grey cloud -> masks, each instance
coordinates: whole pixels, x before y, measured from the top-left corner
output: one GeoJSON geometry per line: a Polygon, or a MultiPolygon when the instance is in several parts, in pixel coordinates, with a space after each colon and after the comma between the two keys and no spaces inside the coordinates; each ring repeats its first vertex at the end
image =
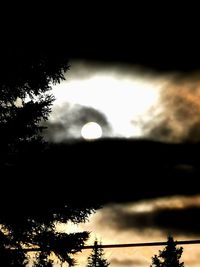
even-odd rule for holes
{"type": "Polygon", "coordinates": [[[79,61],[74,60],[74,61],[71,62],[69,71],[67,72],[65,76],[67,80],[74,79],[87,79],[94,75],[96,73],[101,71],[102,67],[100,63],[90,63],[83,61],[85,60],[79,61]]]}
{"type": "Polygon", "coordinates": [[[66,74],[66,78],[67,80],[74,79],[87,79],[97,74],[116,75],[119,77],[126,78],[132,78],[136,77],[141,76],[144,78],[155,78],[161,75],[157,72],[158,71],[148,68],[146,68],[143,66],[135,64],[124,63],[120,62],[121,63],[115,62],[116,63],[110,62],[93,61],[79,60],[72,60],[70,63],[70,69],[66,74]]]}
{"type": "Polygon", "coordinates": [[[109,137],[112,133],[111,127],[105,115],[99,111],[93,108],[89,107],[82,106],[77,104],[73,105],[66,103],[61,106],[55,106],[52,115],[52,119],[51,119],[43,125],[47,127],[43,133],[46,140],[56,142],[63,142],[68,141],[72,139],[81,139],[81,127],[88,122],[93,121],[98,123],[102,128],[103,136],[109,137]]]}

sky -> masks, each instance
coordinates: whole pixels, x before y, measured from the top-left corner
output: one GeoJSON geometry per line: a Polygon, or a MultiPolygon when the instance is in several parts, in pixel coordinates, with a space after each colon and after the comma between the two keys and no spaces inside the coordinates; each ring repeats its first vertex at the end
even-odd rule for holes
{"type": "MultiPolygon", "coordinates": [[[[92,197],[96,195],[103,200],[103,207],[90,217],[88,222],[79,226],[71,225],[60,225],[58,230],[67,231],[87,230],[92,234],[87,244],[92,244],[97,237],[103,244],[166,241],[168,235],[172,234],[176,240],[200,239],[199,223],[200,203],[200,196],[198,188],[199,166],[198,154],[199,148],[198,144],[200,137],[200,79],[198,70],[191,71],[186,73],[178,70],[174,71],[162,71],[128,63],[104,62],[85,60],[73,60],[70,65],[70,69],[66,74],[66,80],[52,87],[56,99],[54,103],[45,136],[47,140],[63,147],[63,151],[67,152],[71,144],[75,151],[69,156],[62,154],[59,158],[59,152],[54,156],[61,165],[68,161],[68,169],[72,168],[75,178],[77,174],[74,168],[79,163],[79,169],[83,170],[83,181],[78,183],[83,188],[89,186],[89,179],[94,179],[94,185],[98,184],[94,192],[88,194],[92,197]],[[97,123],[93,129],[87,129],[90,122],[97,123]],[[101,186],[94,178],[101,175],[101,186]],[[120,174],[123,179],[117,178],[120,174]]],[[[105,249],[105,255],[112,267],[150,266],[152,256],[164,247],[149,247],[147,248],[105,249]]],[[[182,258],[186,266],[197,267],[200,254],[199,245],[186,245],[182,258]]],[[[87,257],[90,251],[85,251],[76,256],[78,266],[84,267],[87,261],[87,257]]]]}
{"type": "Polygon", "coordinates": [[[51,116],[49,122],[52,127],[59,123],[60,128],[63,128],[63,136],[60,130],[51,137],[55,141],[63,141],[70,138],[81,138],[81,133],[80,129],[88,122],[93,121],[99,123],[102,128],[103,137],[131,137],[142,136],[142,125],[149,120],[150,114],[157,103],[159,98],[159,91],[161,84],[165,82],[162,78],[158,79],[152,77],[144,73],[144,78],[140,71],[130,66],[118,66],[112,65],[108,66],[104,66],[99,63],[94,64],[85,62],[72,62],[70,70],[66,75],[66,81],[62,82],[54,87],[53,92],[56,98],[51,116]]]}
{"type": "MultiPolygon", "coordinates": [[[[76,185],[84,191],[78,196],[82,201],[90,199],[102,199],[103,208],[90,217],[88,223],[79,226],[79,229],[91,231],[91,238],[87,244],[92,244],[96,235],[104,244],[113,243],[165,241],[169,232],[177,239],[190,239],[199,238],[199,191],[198,181],[200,173],[199,151],[200,121],[200,82],[199,78],[200,62],[198,30],[198,16],[187,2],[186,9],[183,2],[176,9],[174,4],[156,3],[156,8],[152,3],[138,4],[118,3],[110,5],[101,3],[89,8],[84,4],[83,8],[79,6],[81,14],[77,12],[77,7],[66,14],[59,14],[58,27],[53,32],[51,26],[45,27],[50,29],[50,36],[54,35],[54,47],[65,46],[70,58],[70,69],[66,74],[66,80],[52,87],[56,98],[49,121],[47,122],[48,130],[44,134],[46,139],[56,144],[45,169],[55,173],[57,181],[54,185],[55,189],[59,188],[59,195],[66,194],[65,185],[75,189],[66,192],[76,198],[76,185]],[[100,127],[92,127],[88,127],[88,122],[96,122],[100,127]],[[72,180],[68,174],[73,173],[72,180]],[[61,30],[60,37],[57,30],[61,30]]],[[[151,258],[161,247],[106,250],[106,256],[113,267],[150,266],[151,258]]],[[[184,246],[183,260],[186,266],[194,267],[199,264],[199,245],[184,246]]],[[[77,255],[78,266],[85,267],[88,251],[77,255]]],[[[65,231],[75,231],[76,227],[71,225],[60,227],[65,231]]]]}
{"type": "MultiPolygon", "coordinates": [[[[200,235],[199,228],[199,219],[200,195],[195,195],[191,197],[177,196],[158,198],[150,200],[142,200],[135,202],[130,202],[125,205],[118,203],[111,203],[106,205],[89,219],[87,223],[78,226],[69,225],[68,228],[62,224],[58,226],[58,230],[69,232],[84,230],[90,231],[91,235],[90,239],[86,244],[92,244],[96,238],[104,244],[117,244],[162,241],[166,241],[169,234],[174,236],[174,240],[186,240],[199,239],[200,235]]],[[[104,249],[106,259],[109,261],[111,266],[119,266],[123,267],[130,266],[150,266],[152,257],[165,247],[160,246],[153,247],[127,248],[120,248],[104,249]]],[[[183,245],[184,250],[181,259],[185,262],[185,266],[198,266],[199,252],[200,244],[195,245],[183,245]]],[[[75,258],[77,261],[78,266],[86,266],[88,256],[92,250],[86,250],[82,253],[79,253],[75,258]]]]}
{"type": "MultiPolygon", "coordinates": [[[[178,239],[199,238],[199,189],[198,182],[200,171],[199,153],[200,119],[200,85],[199,76],[200,64],[199,41],[199,14],[195,14],[194,4],[180,4],[176,10],[174,3],[162,3],[155,8],[151,2],[139,5],[117,2],[110,4],[97,3],[89,8],[84,0],[83,9],[80,3],[74,8],[61,6],[62,11],[56,12],[54,4],[52,14],[42,11],[43,25],[35,14],[34,12],[33,29],[27,25],[29,19],[25,19],[24,15],[30,16],[30,12],[23,12],[22,23],[19,27],[19,13],[17,19],[13,18],[12,29],[7,30],[6,40],[12,44],[15,38],[19,43],[21,39],[21,31],[31,36],[32,47],[41,43],[45,38],[45,45],[51,46],[54,51],[62,46],[70,56],[70,69],[66,74],[66,80],[53,86],[53,93],[56,97],[50,118],[46,124],[49,128],[44,133],[45,139],[55,144],[54,151],[45,162],[43,158],[40,163],[44,170],[44,178],[55,174],[56,182],[52,184],[54,196],[67,194],[75,196],[76,190],[71,190],[71,186],[82,188],[84,194],[79,196],[82,201],[89,196],[102,198],[103,208],[90,217],[88,223],[79,226],[81,230],[87,229],[92,232],[89,242],[91,245],[96,235],[104,243],[113,243],[165,241],[169,231],[178,239]],[[86,127],[88,122],[96,122],[100,126],[90,128],[86,127]],[[94,191],[90,190],[91,179],[94,191]],[[103,138],[110,138],[103,143],[103,138]],[[39,27],[35,27],[36,23],[35,16],[39,27]],[[73,178],[68,174],[73,172],[73,178]],[[83,175],[79,176],[81,170],[83,175]]],[[[112,267],[149,266],[151,258],[160,248],[130,249],[119,250],[108,250],[106,255],[112,267]]],[[[184,259],[187,266],[196,267],[199,262],[199,245],[184,247],[184,259]]],[[[80,267],[85,267],[85,255],[79,254],[77,258],[80,267]]],[[[64,231],[75,231],[74,226],[61,226],[64,231]]],[[[32,170],[37,178],[37,170],[32,170]]],[[[37,7],[38,16],[41,9],[37,7]]]]}
{"type": "Polygon", "coordinates": [[[173,72],[160,73],[146,68],[128,64],[112,63],[108,64],[95,62],[79,61],[70,62],[70,69],[66,74],[66,80],[57,85],[53,86],[53,94],[56,98],[50,118],[48,122],[48,131],[44,134],[48,140],[55,142],[69,141],[71,139],[83,139],[81,131],[85,124],[89,122],[94,122],[98,123],[102,131],[102,137],[145,138],[162,141],[169,142],[198,141],[200,106],[200,89],[199,72],[195,71],[188,74],[183,74],[177,71],[173,72]]]}

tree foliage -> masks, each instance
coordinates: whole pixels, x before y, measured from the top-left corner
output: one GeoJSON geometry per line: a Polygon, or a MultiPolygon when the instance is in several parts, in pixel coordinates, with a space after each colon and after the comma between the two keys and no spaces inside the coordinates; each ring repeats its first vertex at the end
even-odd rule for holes
{"type": "Polygon", "coordinates": [[[183,248],[182,247],[178,248],[176,247],[176,243],[173,238],[174,237],[169,236],[167,242],[167,244],[164,250],[160,251],[159,250],[159,255],[155,255],[152,259],[152,263],[151,267],[184,267],[184,263],[179,261],[183,252],[183,248]]]}
{"type": "Polygon", "coordinates": [[[43,120],[47,120],[54,98],[50,92],[52,84],[59,83],[64,77],[64,73],[69,67],[65,49],[51,46],[47,43],[43,44],[39,40],[33,44],[28,40],[18,41],[7,43],[1,47],[0,76],[0,167],[1,174],[0,211],[0,259],[1,265],[6,267],[15,266],[25,266],[28,260],[28,255],[24,249],[38,248],[35,264],[35,266],[53,266],[52,253],[62,261],[66,261],[71,265],[74,263],[72,255],[80,250],[88,236],[87,232],[70,234],[57,232],[56,227],[57,223],[67,223],[70,221],[74,223],[84,222],[95,209],[95,205],[87,205],[78,201],[74,202],[66,195],[62,197],[62,201],[56,201],[57,192],[50,191],[48,186],[51,182],[46,179],[44,174],[41,175],[37,164],[42,160],[42,153],[45,148],[44,143],[40,134],[42,130],[40,122],[43,120]],[[38,176],[31,177],[35,168],[38,176]]]}
{"type": "Polygon", "coordinates": [[[86,267],[108,267],[110,263],[105,258],[103,249],[100,243],[100,247],[98,244],[97,239],[94,243],[94,247],[89,257],[88,258],[88,262],[86,267]]]}
{"type": "Polygon", "coordinates": [[[1,47],[1,56],[0,69],[1,73],[0,80],[0,126],[1,164],[10,163],[8,159],[13,160],[15,153],[27,147],[27,143],[39,138],[38,135],[42,129],[40,125],[40,120],[47,120],[54,98],[50,93],[51,85],[60,82],[64,77],[64,73],[68,68],[68,61],[63,51],[58,50],[54,51],[51,46],[49,47],[43,47],[42,45],[30,44],[26,41],[25,44],[16,42],[13,44],[5,44],[6,47],[1,47]]]}

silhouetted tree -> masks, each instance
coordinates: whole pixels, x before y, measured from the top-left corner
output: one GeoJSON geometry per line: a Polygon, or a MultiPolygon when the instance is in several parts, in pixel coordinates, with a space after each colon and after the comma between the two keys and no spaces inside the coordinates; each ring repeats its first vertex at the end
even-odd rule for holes
{"type": "Polygon", "coordinates": [[[88,262],[86,267],[108,267],[110,263],[105,259],[104,254],[103,247],[102,249],[100,245],[99,247],[97,240],[94,243],[94,247],[92,251],[92,252],[88,258],[88,262]]]}
{"type": "Polygon", "coordinates": [[[94,210],[94,206],[86,207],[76,204],[71,203],[68,201],[68,206],[58,206],[55,210],[45,209],[43,215],[37,214],[29,216],[25,214],[10,214],[10,218],[1,216],[0,221],[2,226],[0,230],[1,245],[0,248],[0,259],[1,263],[5,263],[5,266],[24,266],[28,259],[26,252],[22,248],[36,248],[38,249],[35,266],[45,266],[44,263],[48,264],[47,266],[53,266],[52,262],[49,256],[53,254],[63,262],[67,262],[71,265],[75,264],[72,255],[81,250],[85,242],[89,236],[88,232],[71,233],[69,234],[56,231],[56,224],[60,222],[65,223],[72,222],[76,224],[80,222],[84,222],[94,210]]]}
{"type": "Polygon", "coordinates": [[[0,261],[1,265],[6,267],[15,266],[25,266],[28,260],[28,257],[23,248],[38,248],[35,266],[54,266],[50,256],[53,252],[61,261],[67,261],[71,266],[73,263],[72,255],[81,249],[88,236],[87,232],[70,234],[64,233],[58,233],[56,230],[56,222],[66,223],[70,221],[75,223],[84,222],[95,209],[95,205],[84,204],[83,201],[72,202],[69,197],[62,201],[56,201],[54,195],[48,191],[47,181],[41,191],[42,179],[36,180],[36,176],[31,182],[29,179],[34,168],[38,168],[36,163],[37,159],[44,148],[44,143],[40,134],[42,128],[40,124],[41,120],[46,120],[51,109],[51,105],[54,98],[50,93],[51,85],[60,82],[64,77],[64,73],[68,68],[68,61],[65,55],[66,53],[64,49],[55,48],[47,43],[44,46],[38,39],[38,43],[29,44],[29,40],[17,41],[15,40],[14,45],[12,42],[1,47],[0,74],[0,169],[1,173],[0,214],[0,261]],[[23,173],[25,173],[25,181],[19,180],[23,173]],[[4,190],[6,194],[2,195],[4,190]],[[34,187],[35,191],[30,188],[34,187]]]}
{"type": "Polygon", "coordinates": [[[15,156],[17,152],[27,149],[28,142],[35,141],[40,139],[39,134],[42,129],[40,122],[47,119],[49,114],[52,102],[54,98],[49,92],[51,88],[52,84],[59,83],[64,77],[64,73],[68,68],[68,61],[62,49],[58,51],[58,47],[54,49],[50,46],[43,46],[39,41],[39,44],[33,44],[24,39],[24,43],[15,41],[13,45],[5,43],[6,47],[1,47],[0,76],[0,143],[1,151],[0,164],[14,164],[13,160],[20,155],[15,156]]]}
{"type": "Polygon", "coordinates": [[[159,255],[157,256],[156,254],[152,259],[152,263],[151,267],[184,267],[184,263],[182,262],[180,262],[181,254],[182,256],[183,249],[182,247],[178,248],[176,247],[176,243],[173,238],[174,237],[169,236],[168,238],[166,247],[161,251],[159,251],[159,255]]]}

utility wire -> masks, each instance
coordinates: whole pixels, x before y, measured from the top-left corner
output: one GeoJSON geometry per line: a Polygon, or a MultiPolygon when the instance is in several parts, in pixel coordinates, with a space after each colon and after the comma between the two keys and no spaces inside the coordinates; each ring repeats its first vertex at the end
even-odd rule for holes
{"type": "MultiPolygon", "coordinates": [[[[81,247],[81,250],[88,249],[98,248],[105,248],[103,249],[110,248],[117,248],[134,247],[138,247],[155,246],[164,246],[168,244],[168,242],[145,242],[143,243],[136,243],[118,244],[108,244],[106,245],[98,244],[86,246],[81,247]]],[[[197,244],[200,244],[200,240],[183,240],[181,241],[176,241],[174,242],[178,245],[197,244]]],[[[22,250],[28,252],[35,251],[41,251],[41,249],[39,248],[26,248],[22,250]]]]}

